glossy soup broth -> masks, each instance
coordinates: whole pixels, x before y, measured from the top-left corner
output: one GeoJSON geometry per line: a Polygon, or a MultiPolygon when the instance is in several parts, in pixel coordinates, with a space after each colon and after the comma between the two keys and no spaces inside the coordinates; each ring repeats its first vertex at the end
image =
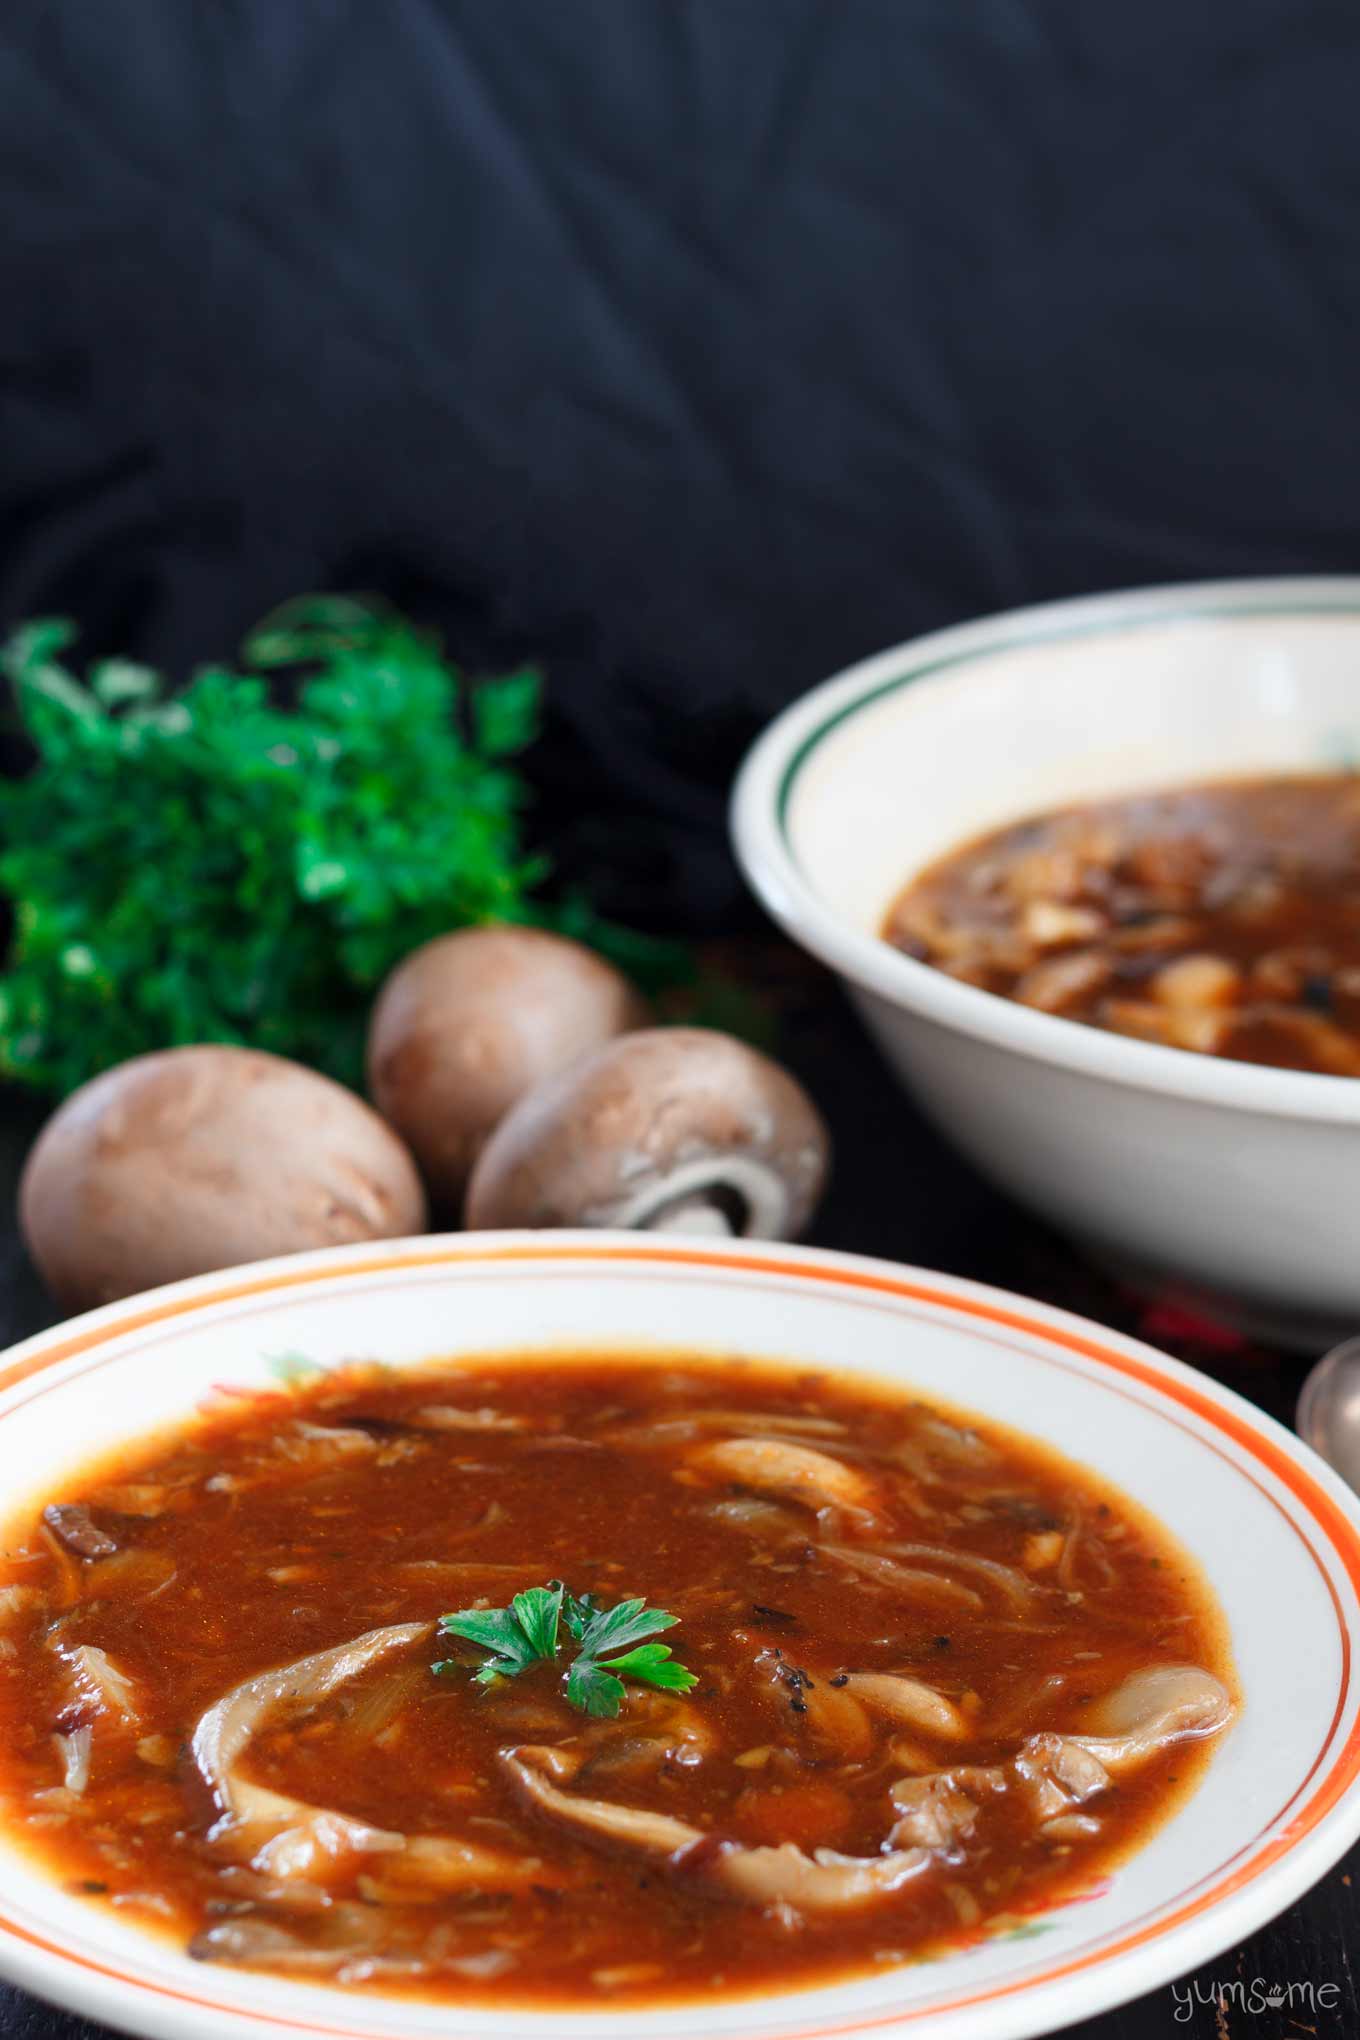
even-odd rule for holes
{"type": "Polygon", "coordinates": [[[912,880],[894,903],[883,930],[892,945],[950,975],[1039,1010],[1164,1046],[1332,1076],[1360,1077],[1360,776],[1348,773],[1263,778],[1200,784],[1084,804],[1025,818],[954,849],[912,880]]]}
{"type": "Polygon", "coordinates": [[[88,1471],[7,1532],[0,1567],[0,1784],[4,1820],[66,1885],[178,1939],[202,1960],[448,1999],[557,2003],[787,1989],[1004,1930],[1093,1886],[1184,1792],[1231,1711],[1231,1679],[1216,1616],[1189,1561],[1138,1508],[1035,1444],[863,1382],[752,1363],[584,1356],[389,1371],[357,1365],[280,1394],[226,1401],[187,1427],[88,1471]],[[562,1620],[556,1654],[479,1683],[489,1650],[432,1626],[446,1612],[508,1608],[517,1592],[557,1581],[605,1610],[633,1597],[677,1619],[652,1637],[695,1675],[686,1692],[625,1678],[616,1717],[580,1712],[563,1681],[579,1648],[562,1620]]]}

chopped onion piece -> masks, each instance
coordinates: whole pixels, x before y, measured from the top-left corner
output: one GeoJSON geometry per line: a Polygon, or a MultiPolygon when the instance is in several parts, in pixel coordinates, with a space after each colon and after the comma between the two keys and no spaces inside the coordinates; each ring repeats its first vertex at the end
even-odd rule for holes
{"type": "Polygon", "coordinates": [[[89,1782],[91,1757],[92,1733],[90,1726],[84,1725],[68,1734],[58,1734],[53,1738],[62,1760],[64,1769],[64,1785],[67,1790],[78,1795],[83,1794],[89,1782]]]}
{"type": "Polygon", "coordinates": [[[81,1645],[63,1653],[69,1666],[72,1701],[77,1705],[94,1706],[102,1713],[116,1716],[127,1722],[135,1722],[139,1712],[136,1689],[131,1679],[99,1646],[81,1645]]]}

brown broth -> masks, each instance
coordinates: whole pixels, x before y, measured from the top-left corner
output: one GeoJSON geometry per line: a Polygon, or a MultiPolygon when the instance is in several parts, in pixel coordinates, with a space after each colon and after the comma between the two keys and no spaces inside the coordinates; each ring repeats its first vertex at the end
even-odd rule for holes
{"type": "Polygon", "coordinates": [[[1242,1060],[1333,1075],[1360,1076],[1360,776],[1340,774],[1268,778],[1192,786],[1053,811],[986,834],[941,858],[907,885],[887,916],[885,938],[918,960],[1019,1003],[1147,1041],[1242,1060]]]}
{"type": "Polygon", "coordinates": [[[1137,1506],[1031,1440],[932,1408],[870,1382],[754,1363],[564,1355],[397,1373],[355,1366],[293,1391],[224,1404],[65,1483],[53,1502],[82,1505],[112,1555],[78,1557],[29,1514],[9,1526],[0,1560],[0,1802],[4,1820],[56,1878],[212,1959],[450,2000],[535,2003],[682,1998],[806,1986],[979,1938],[1090,1889],[1191,1787],[1208,1743],[1175,1742],[1083,1804],[1092,1835],[1046,1836],[1018,1788],[977,1791],[975,1826],[896,1893],[835,1913],[742,1902],[716,1883],[725,1844],[822,1846],[872,1860],[888,1848],[894,1780],[962,1766],[1005,1767],[1035,1731],[1080,1732],[1093,1702],[1150,1665],[1192,1663],[1232,1684],[1218,1616],[1193,1564],[1137,1506]],[[447,1638],[396,1651],[306,1710],[263,1727],[243,1767],[251,1782],[409,1837],[452,1836],[535,1866],[511,1888],[421,1889],[389,1853],[344,1854],[293,1883],[251,1868],[248,1848],[209,1833],[219,1813],[187,1747],[200,1716],[239,1682],[387,1624],[423,1621],[557,1578],[610,1604],[634,1595],[681,1618],[665,1639],[699,1682],[685,1699],[630,1686],[618,1721],[593,1721],[565,1704],[558,1663],[485,1688],[470,1680],[481,1653],[447,1638]],[[718,1839],[667,1860],[570,1830],[524,1799],[500,1753],[551,1746],[580,1767],[561,1789],[670,1816],[718,1839]],[[703,1455],[715,1442],[780,1437],[831,1459],[860,1498],[828,1509],[716,1474],[703,1455]],[[907,1673],[960,1711],[961,1740],[898,1725],[846,1698],[860,1672],[907,1673]],[[126,1682],[133,1718],[92,1692],[71,1654],[92,1645],[126,1682]],[[70,1737],[88,1728],[89,1780],[77,1791],[62,1784],[70,1737]],[[436,1678],[429,1662],[462,1651],[470,1671],[436,1678]],[[455,1411],[469,1428],[429,1428],[431,1406],[455,1411]],[[948,1546],[947,1560],[891,1546],[948,1546]]]}

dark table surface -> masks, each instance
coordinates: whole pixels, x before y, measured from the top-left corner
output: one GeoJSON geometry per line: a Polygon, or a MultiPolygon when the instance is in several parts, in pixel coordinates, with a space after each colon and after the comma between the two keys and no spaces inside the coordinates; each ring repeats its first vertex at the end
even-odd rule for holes
{"type": "MultiPolygon", "coordinates": [[[[918,1263],[1007,1287],[1078,1311],[1178,1353],[1289,1422],[1304,1362],[1218,1337],[1164,1299],[1139,1298],[1116,1290],[1058,1240],[989,1188],[940,1142],[885,1076],[877,1082],[871,1050],[831,984],[778,945],[742,955],[743,975],[757,981],[779,1008],[780,1052],[818,1097],[838,1143],[835,1180],[813,1234],[814,1243],[918,1263]]],[[[1193,2040],[1319,2040],[1360,2035],[1360,1990],[1349,1959],[1357,1928],[1358,1848],[1295,1905],[1245,1943],[1153,1994],[1068,2030],[1089,2040],[1143,2040],[1183,2033],[1193,2040]],[[1266,1998],[1294,1986],[1277,2009],[1266,1998]]],[[[0,1346],[43,1328],[55,1317],[24,1257],[13,1223],[14,1189],[26,1147],[43,1115],[28,1100],[0,1097],[0,1346]]],[[[5,2040],[98,2040],[103,2030],[0,1985],[0,2035],[5,2040]]]]}

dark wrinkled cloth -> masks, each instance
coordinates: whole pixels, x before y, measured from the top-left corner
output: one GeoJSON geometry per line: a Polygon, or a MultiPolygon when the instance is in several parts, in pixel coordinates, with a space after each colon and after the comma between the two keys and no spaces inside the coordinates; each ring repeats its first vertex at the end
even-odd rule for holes
{"type": "Polygon", "coordinates": [[[887,642],[974,612],[1094,587],[1208,575],[1351,567],[1360,525],[1356,332],[1360,322],[1360,17],[1349,3],[1049,0],[294,0],[11,0],[0,19],[0,175],[7,239],[0,347],[0,616],[66,611],[86,623],[92,643],[184,667],[227,650],[276,599],[306,588],[379,586],[434,621],[474,666],[535,654],[552,674],[552,736],[535,758],[543,827],[564,865],[637,920],[710,929],[742,920],[722,819],[731,768],[762,719],[824,673],[887,642]]]}

